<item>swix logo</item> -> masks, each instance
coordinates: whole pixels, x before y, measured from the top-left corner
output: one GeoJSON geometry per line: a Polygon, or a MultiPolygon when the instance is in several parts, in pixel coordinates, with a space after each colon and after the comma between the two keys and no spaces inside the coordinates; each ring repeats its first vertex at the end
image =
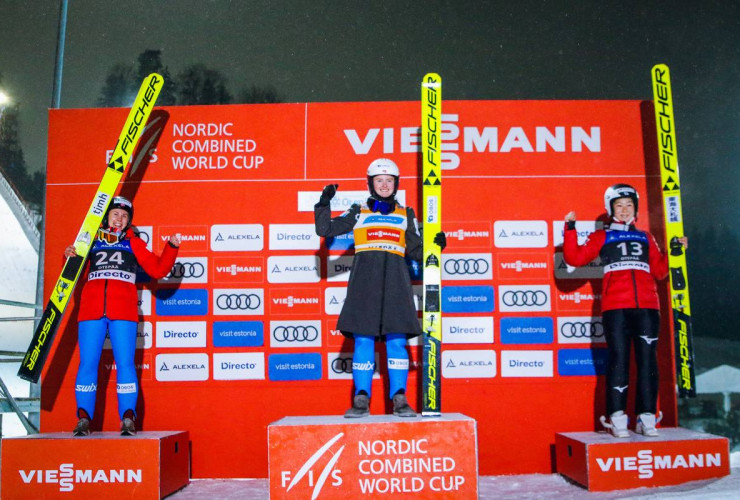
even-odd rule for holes
{"type": "Polygon", "coordinates": [[[398,231],[383,229],[377,229],[373,230],[368,230],[367,235],[368,240],[388,240],[396,242],[400,241],[400,232],[398,231]]]}
{"type": "Polygon", "coordinates": [[[96,392],[98,386],[94,383],[91,384],[77,384],[75,387],[75,391],[78,392],[96,392]]]}
{"type": "Polygon", "coordinates": [[[583,301],[594,301],[602,299],[600,294],[585,294],[580,292],[576,292],[571,294],[559,294],[560,300],[564,301],[568,301],[575,302],[577,305],[583,301]]]}
{"type": "Polygon", "coordinates": [[[75,484],[82,483],[142,483],[142,469],[75,469],[73,463],[62,463],[58,469],[19,470],[20,477],[25,484],[38,484],[59,483],[59,492],[69,492],[74,490],[75,484]]]}
{"type": "Polygon", "coordinates": [[[288,492],[305,478],[309,487],[313,487],[311,498],[316,499],[319,495],[327,479],[331,478],[331,485],[335,487],[342,485],[341,470],[336,467],[336,464],[343,452],[345,445],[341,445],[338,449],[332,452],[333,454],[326,464],[323,468],[317,479],[312,468],[332,446],[336,443],[345,435],[342,431],[328,441],[322,446],[299,468],[298,472],[293,475],[291,471],[281,470],[281,487],[285,489],[287,484],[286,492],[288,492]]]}
{"type": "Polygon", "coordinates": [[[639,450],[635,456],[613,457],[605,458],[597,457],[596,462],[602,472],[639,471],[639,479],[648,479],[654,477],[654,470],[675,469],[687,469],[717,467],[722,467],[722,453],[679,454],[653,455],[653,450],[639,450]]]}

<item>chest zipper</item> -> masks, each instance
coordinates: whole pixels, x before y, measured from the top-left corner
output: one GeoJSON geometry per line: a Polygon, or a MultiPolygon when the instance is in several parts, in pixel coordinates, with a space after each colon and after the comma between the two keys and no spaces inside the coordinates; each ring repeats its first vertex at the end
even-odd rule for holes
{"type": "Polygon", "coordinates": [[[631,272],[634,291],[636,309],[640,307],[639,303],[638,294],[637,283],[636,285],[635,269],[631,270],[631,272]]]}

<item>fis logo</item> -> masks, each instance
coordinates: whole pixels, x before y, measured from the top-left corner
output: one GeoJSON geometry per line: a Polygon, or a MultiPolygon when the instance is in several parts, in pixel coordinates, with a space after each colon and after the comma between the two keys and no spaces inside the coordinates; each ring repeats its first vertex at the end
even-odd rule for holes
{"type": "Polygon", "coordinates": [[[345,444],[337,447],[333,451],[329,451],[345,435],[342,431],[329,440],[322,446],[301,466],[297,472],[281,470],[281,488],[285,489],[286,493],[290,491],[300,483],[304,482],[312,491],[311,498],[316,500],[327,480],[330,481],[331,486],[337,487],[342,485],[341,470],[336,465],[345,448],[345,444]],[[316,464],[328,451],[331,457],[318,475],[316,476],[313,469],[316,464]]]}

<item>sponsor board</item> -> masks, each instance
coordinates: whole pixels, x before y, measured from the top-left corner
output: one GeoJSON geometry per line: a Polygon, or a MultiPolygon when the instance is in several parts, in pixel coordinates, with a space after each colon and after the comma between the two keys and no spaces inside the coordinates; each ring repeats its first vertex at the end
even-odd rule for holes
{"type": "Polygon", "coordinates": [[[550,257],[548,253],[533,253],[523,252],[509,253],[506,251],[502,251],[496,253],[496,272],[498,279],[505,280],[521,280],[536,279],[541,280],[549,278],[551,274],[549,261],[550,257]]]}
{"type": "MultiPolygon", "coordinates": [[[[151,321],[140,321],[137,325],[137,330],[136,349],[148,349],[152,347],[153,327],[151,321]]],[[[103,349],[109,350],[113,348],[108,334],[107,334],[103,345],[103,349]]]]}
{"type": "Polygon", "coordinates": [[[196,283],[200,284],[208,282],[208,261],[207,257],[178,257],[172,268],[166,277],[159,279],[159,283],[173,284],[186,283],[196,283]]]}
{"type": "Polygon", "coordinates": [[[153,235],[153,226],[146,226],[132,225],[134,233],[146,243],[147,247],[150,251],[153,251],[153,247],[152,245],[154,240],[153,235]]]}
{"type": "Polygon", "coordinates": [[[159,226],[157,230],[157,252],[161,252],[168,243],[171,235],[179,234],[181,239],[181,248],[179,253],[203,252],[208,250],[208,226],[191,226],[177,225],[175,226],[159,226]]]}
{"type": "Polygon", "coordinates": [[[558,374],[562,376],[583,376],[604,375],[606,371],[608,356],[608,351],[605,347],[598,349],[560,349],[558,352],[558,374]]]}
{"type": "Polygon", "coordinates": [[[552,317],[505,317],[500,319],[500,342],[503,344],[550,344],[554,342],[553,321],[552,317]]]}
{"type": "MultiPolygon", "coordinates": [[[[599,221],[576,221],[575,229],[578,234],[578,242],[580,246],[585,243],[591,233],[603,228],[603,222],[599,221]]],[[[553,247],[561,247],[564,240],[564,232],[565,224],[563,220],[558,221],[553,221],[552,228],[553,226],[553,247]]]]}
{"type": "Polygon", "coordinates": [[[602,319],[601,317],[587,316],[568,316],[566,317],[558,317],[558,343],[565,344],[598,343],[606,343],[602,319]]]}
{"type": "Polygon", "coordinates": [[[441,363],[442,367],[442,374],[444,378],[491,378],[495,377],[497,373],[496,360],[496,353],[492,350],[443,350],[441,363]]]}
{"type": "Polygon", "coordinates": [[[300,315],[298,314],[311,315],[315,315],[320,314],[321,309],[320,300],[320,290],[316,289],[291,288],[287,289],[281,288],[280,289],[272,288],[270,291],[270,302],[269,309],[271,314],[300,315]]]}
{"type": "Polygon", "coordinates": [[[156,314],[162,316],[204,316],[208,314],[208,291],[204,289],[161,289],[156,291],[155,295],[156,301],[156,314]]]}
{"type": "Polygon", "coordinates": [[[574,267],[567,264],[564,260],[562,252],[555,252],[553,256],[554,264],[554,272],[556,279],[599,279],[603,277],[603,268],[600,257],[597,256],[593,261],[584,266],[574,267]]]}
{"type": "Polygon", "coordinates": [[[258,347],[264,345],[264,329],[262,321],[213,321],[213,347],[258,347]]]}
{"type": "Polygon", "coordinates": [[[339,315],[343,306],[347,292],[347,287],[329,287],[325,289],[324,301],[325,313],[329,315],[339,315]]]}
{"type": "Polygon", "coordinates": [[[447,280],[488,280],[492,279],[493,268],[492,261],[492,254],[488,253],[473,253],[459,254],[442,253],[442,279],[447,280]]]}
{"type": "Polygon", "coordinates": [[[329,255],[327,258],[327,282],[348,282],[353,262],[353,256],[337,255],[329,255]]]}
{"type": "Polygon", "coordinates": [[[499,288],[499,310],[502,312],[542,312],[551,311],[550,285],[501,285],[499,288]]]}
{"type": "Polygon", "coordinates": [[[486,312],[493,312],[495,307],[494,304],[494,288],[491,286],[444,286],[442,289],[442,310],[447,313],[486,312]]]}
{"type": "Polygon", "coordinates": [[[270,347],[277,348],[288,348],[319,347],[322,345],[321,320],[296,320],[294,321],[270,321],[270,347]]]}
{"type": "Polygon", "coordinates": [[[264,289],[260,288],[230,288],[228,289],[213,289],[213,315],[264,315],[264,289]]]}
{"type": "Polygon", "coordinates": [[[459,316],[443,316],[442,323],[442,344],[490,344],[494,342],[494,323],[492,317],[480,316],[463,317],[459,316]]]}
{"type": "Polygon", "coordinates": [[[149,290],[137,290],[137,294],[138,300],[137,304],[138,308],[138,314],[142,316],[147,316],[151,315],[152,311],[152,292],[149,290]]]}
{"type": "Polygon", "coordinates": [[[211,226],[210,241],[210,249],[213,251],[259,251],[263,250],[264,244],[264,228],[262,224],[217,224],[211,226]]]}
{"type": "MultiPolygon", "coordinates": [[[[343,211],[347,210],[354,204],[362,204],[366,202],[369,195],[367,190],[350,191],[338,190],[336,194],[330,203],[332,212],[343,211]]],[[[298,212],[313,212],[315,204],[319,201],[322,191],[299,191],[297,194],[297,208],[298,212]]],[[[400,188],[396,194],[396,200],[402,205],[406,206],[406,191],[400,188]]]]}
{"type": "Polygon", "coordinates": [[[506,351],[501,351],[501,377],[553,377],[553,351],[549,350],[531,350],[523,351],[510,350],[506,351]]]}
{"type": "Polygon", "coordinates": [[[354,242],[353,231],[345,234],[332,237],[325,238],[326,244],[330,251],[344,251],[354,249],[354,242]]]}
{"type": "Polygon", "coordinates": [[[265,380],[265,366],[264,353],[260,352],[248,353],[213,353],[213,380],[265,380]]]}
{"type": "Polygon", "coordinates": [[[333,319],[326,320],[325,325],[327,334],[327,338],[326,345],[329,347],[335,347],[340,348],[346,345],[352,345],[353,341],[350,339],[342,335],[342,334],[336,327],[337,320],[335,318],[333,319]]]}
{"type": "Polygon", "coordinates": [[[494,245],[498,248],[546,248],[548,245],[548,230],[546,221],[533,220],[503,221],[499,220],[494,222],[494,245]]]}
{"type": "Polygon", "coordinates": [[[566,291],[557,290],[555,295],[557,308],[558,311],[591,314],[601,310],[601,281],[587,281],[579,289],[566,291]]]}
{"type": "MultiPolygon", "coordinates": [[[[353,352],[335,352],[333,353],[327,353],[327,361],[328,379],[340,379],[351,380],[353,376],[353,352]]],[[[376,351],[375,356],[373,379],[380,379],[380,372],[379,355],[376,351]]]]}
{"type": "Polygon", "coordinates": [[[232,256],[228,257],[215,257],[212,259],[213,263],[213,269],[212,274],[214,283],[220,284],[241,283],[264,283],[264,278],[265,266],[263,257],[239,256],[232,256]]]}
{"type": "MultiPolygon", "coordinates": [[[[152,370],[153,366],[152,361],[152,355],[148,353],[142,355],[140,360],[135,359],[134,366],[137,373],[137,377],[141,380],[152,380],[152,370]]],[[[112,352],[108,351],[102,355],[101,367],[106,371],[111,372],[117,371],[117,365],[113,356],[112,352]]]]}
{"type": "Polygon", "coordinates": [[[322,376],[322,362],[320,353],[301,353],[299,354],[270,354],[268,360],[269,380],[275,381],[321,380],[322,376]]]}
{"type": "Polygon", "coordinates": [[[320,281],[321,277],[321,273],[320,258],[315,255],[291,255],[289,256],[270,256],[267,260],[267,280],[271,283],[316,283],[320,281]]]}
{"type": "Polygon", "coordinates": [[[269,250],[319,250],[321,243],[321,239],[316,233],[315,224],[269,224],[269,250]]]}
{"type": "Polygon", "coordinates": [[[176,354],[158,354],[155,359],[155,372],[156,380],[168,382],[171,381],[204,381],[209,379],[209,356],[205,353],[198,353],[188,354],[178,353],[176,354]]]}
{"type": "Polygon", "coordinates": [[[206,321],[183,322],[177,321],[158,321],[156,324],[156,348],[193,348],[206,347],[207,342],[206,321]]]}
{"type": "Polygon", "coordinates": [[[490,222],[482,221],[472,221],[470,222],[454,222],[444,223],[443,226],[447,241],[447,250],[483,248],[489,249],[492,245],[491,228],[490,222]]]}

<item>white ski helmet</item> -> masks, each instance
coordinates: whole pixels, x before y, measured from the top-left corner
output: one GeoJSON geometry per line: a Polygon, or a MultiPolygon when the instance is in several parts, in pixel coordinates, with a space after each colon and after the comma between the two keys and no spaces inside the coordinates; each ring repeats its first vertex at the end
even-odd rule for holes
{"type": "Polygon", "coordinates": [[[380,175],[391,175],[395,178],[393,195],[394,197],[398,189],[400,174],[398,167],[392,160],[385,158],[378,158],[370,163],[367,170],[367,175],[368,187],[371,195],[376,196],[373,186],[373,177],[380,175]]]}
{"type": "Polygon", "coordinates": [[[637,216],[639,196],[635,188],[627,184],[616,184],[607,188],[604,194],[604,203],[606,211],[610,217],[614,217],[613,208],[613,204],[617,199],[624,198],[631,198],[635,207],[635,217],[637,216]]]}

